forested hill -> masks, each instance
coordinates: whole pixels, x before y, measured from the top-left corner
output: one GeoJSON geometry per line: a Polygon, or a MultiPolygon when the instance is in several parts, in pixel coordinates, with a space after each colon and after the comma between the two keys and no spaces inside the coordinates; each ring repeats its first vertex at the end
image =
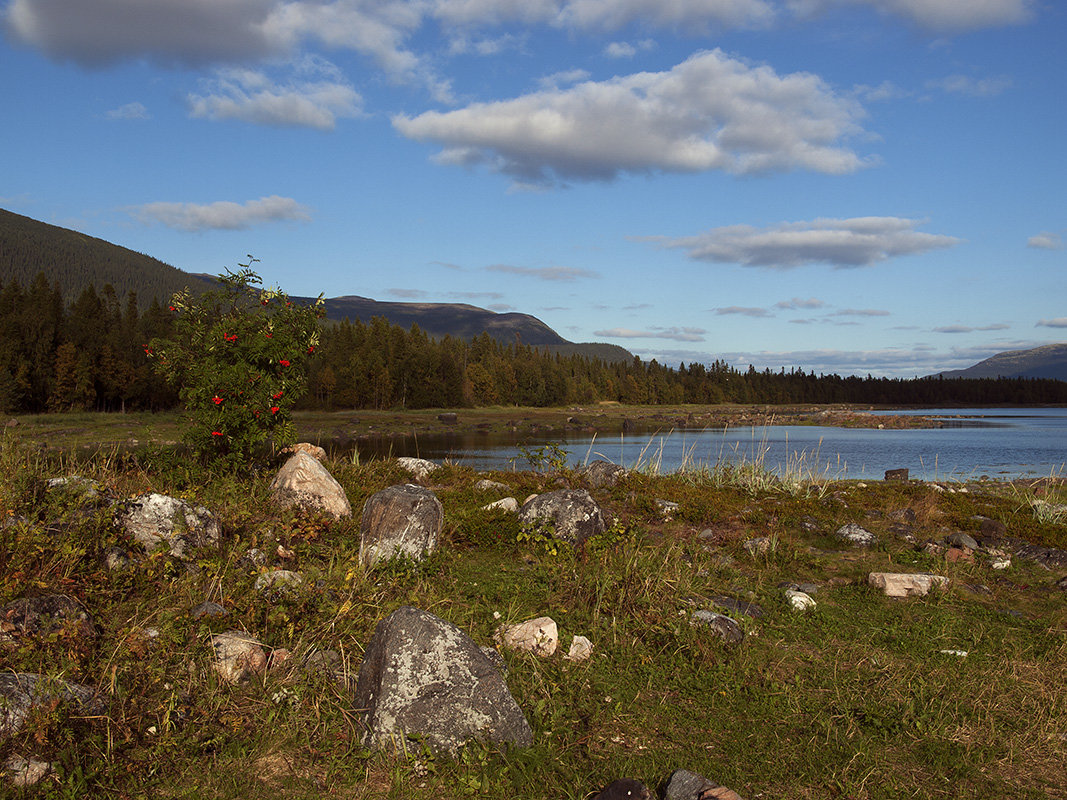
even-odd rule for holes
{"type": "Polygon", "coordinates": [[[966,369],[940,373],[941,377],[950,378],[1033,378],[1046,378],[1067,381],[1067,343],[1058,343],[1026,350],[1006,351],[993,356],[966,369]]]}
{"type": "Polygon", "coordinates": [[[59,283],[65,303],[73,302],[86,287],[92,286],[98,289],[110,284],[121,297],[133,291],[145,304],[154,297],[165,303],[174,292],[187,288],[207,287],[207,282],[156,259],[97,238],[0,209],[0,283],[17,282],[27,288],[42,272],[50,285],[59,283]]]}

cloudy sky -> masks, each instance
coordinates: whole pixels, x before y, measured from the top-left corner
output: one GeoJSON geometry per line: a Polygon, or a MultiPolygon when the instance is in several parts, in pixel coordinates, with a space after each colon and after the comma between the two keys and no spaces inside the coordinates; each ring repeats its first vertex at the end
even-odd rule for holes
{"type": "Polygon", "coordinates": [[[536,315],[570,340],[612,342],[669,365],[723,359],[734,365],[908,377],[968,366],[996,352],[1067,340],[1067,156],[1067,3],[1045,0],[0,0],[0,144],[0,207],[116,242],[193,272],[218,273],[253,253],[266,282],[298,295],[361,295],[377,299],[457,302],[536,315]]]}

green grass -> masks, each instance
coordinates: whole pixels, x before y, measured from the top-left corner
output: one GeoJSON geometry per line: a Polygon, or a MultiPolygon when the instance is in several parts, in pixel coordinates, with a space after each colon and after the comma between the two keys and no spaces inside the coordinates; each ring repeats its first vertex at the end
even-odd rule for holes
{"type": "MultiPolygon", "coordinates": [[[[328,467],[347,490],[356,517],[338,523],[273,509],[266,495],[272,467],[241,474],[208,469],[164,449],[105,453],[85,460],[30,448],[9,432],[0,442],[0,505],[23,520],[0,530],[0,606],[24,595],[64,592],[81,599],[103,630],[91,644],[62,634],[0,650],[4,669],[40,672],[106,688],[112,697],[105,715],[82,720],[61,709],[44,709],[22,732],[0,743],[0,765],[17,752],[55,761],[57,772],[26,797],[299,798],[580,798],[624,774],[657,786],[679,767],[696,771],[749,797],[870,798],[1067,798],[1067,601],[1053,585],[1061,574],[1018,560],[1005,572],[992,572],[986,558],[952,563],[905,540],[894,527],[904,512],[917,545],[953,530],[978,531],[977,514],[1003,521],[1014,536],[1050,546],[1067,547],[1064,523],[1032,513],[1030,496],[1062,504],[1062,488],[1053,483],[1025,489],[989,482],[970,484],[967,494],[938,493],[926,485],[803,479],[756,473],[743,479],[711,469],[668,475],[640,473],[594,495],[616,520],[609,533],[578,551],[519,540],[515,517],[480,508],[503,494],[474,492],[477,473],[449,464],[431,479],[447,515],[439,550],[424,563],[366,572],[359,564],[359,512],[367,496],[410,477],[392,462],[331,462],[328,467]],[[244,686],[223,685],[212,669],[209,634],[242,627],[268,645],[302,655],[327,647],[340,653],[352,679],[377,621],[402,605],[416,605],[457,624],[484,645],[499,623],[550,614],[559,624],[563,652],[576,634],[592,639],[596,656],[584,664],[505,653],[508,685],[534,729],[535,745],[523,751],[469,745],[454,762],[421,755],[406,760],[364,751],[349,688],[324,676],[280,668],[244,686]],[[112,545],[136,551],[112,529],[110,510],[43,487],[46,478],[70,474],[90,476],[118,498],[153,489],[195,500],[218,514],[225,534],[219,550],[202,553],[192,569],[158,552],[124,574],[107,572],[102,557],[112,545]],[[731,647],[688,624],[691,612],[721,594],[759,604],[763,617],[739,620],[749,635],[731,647]],[[904,601],[885,598],[865,584],[872,571],[934,571],[953,580],[947,591],[904,601]],[[241,557],[254,547],[306,576],[302,587],[265,598],[253,589],[259,570],[241,557]],[[797,614],[786,605],[780,583],[817,582],[816,610],[797,614]],[[880,536],[868,551],[847,548],[831,536],[837,526],[854,520],[880,536]],[[228,607],[228,618],[192,620],[188,610],[208,598],[228,607]],[[775,550],[753,558],[741,546],[753,536],[775,537],[775,550]],[[661,518],[655,499],[680,503],[672,520],[661,518]],[[294,555],[283,563],[274,554],[278,545],[294,555]],[[696,534],[714,531],[710,546],[696,534]]],[[[503,472],[491,475],[518,497],[581,482],[573,473],[503,472]]]]}

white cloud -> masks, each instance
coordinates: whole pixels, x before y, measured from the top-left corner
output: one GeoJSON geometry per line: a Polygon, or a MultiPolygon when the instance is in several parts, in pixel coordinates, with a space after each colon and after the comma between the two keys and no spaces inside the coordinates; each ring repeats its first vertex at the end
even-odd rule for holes
{"type": "Polygon", "coordinates": [[[959,324],[932,328],[936,333],[959,334],[972,333],[978,331],[988,331],[1005,330],[1010,328],[1009,324],[1001,323],[996,323],[983,326],[968,326],[959,324]]]}
{"type": "Polygon", "coordinates": [[[1066,328],[1067,328],[1067,317],[1059,317],[1061,318],[1047,319],[1043,319],[1036,323],[1035,327],[1066,328]]]}
{"type": "Polygon", "coordinates": [[[146,107],[141,102],[132,102],[123,105],[115,109],[108,111],[106,115],[108,119],[131,120],[146,120],[151,118],[146,107]]]}
{"type": "Polygon", "coordinates": [[[1027,242],[1027,246],[1031,248],[1053,250],[1059,250],[1064,248],[1062,237],[1059,233],[1049,232],[1043,232],[1030,237],[1027,242]]]}
{"type": "Polygon", "coordinates": [[[838,268],[869,266],[893,257],[918,254],[955,245],[961,240],[949,236],[929,234],[914,230],[922,221],[893,217],[863,217],[847,219],[817,219],[813,221],[785,223],[762,229],[746,225],[738,225],[715,228],[695,236],[674,238],[662,237],[646,237],[646,241],[658,242],[662,247],[687,250],[690,259],[720,263],[733,263],[749,267],[788,269],[810,264],[828,264],[838,268]]]}
{"type": "Polygon", "coordinates": [[[1005,76],[1000,77],[979,79],[957,74],[940,79],[927,82],[927,87],[939,89],[948,93],[959,94],[976,97],[988,97],[998,95],[1010,88],[1012,84],[1011,79],[1005,76]]]}
{"type": "Polygon", "coordinates": [[[609,43],[604,49],[603,52],[606,57],[621,59],[633,58],[638,52],[651,50],[656,47],[656,42],[650,38],[634,43],[618,41],[609,43]]]}
{"type": "Polygon", "coordinates": [[[587,269],[561,266],[545,267],[526,267],[502,264],[486,266],[486,271],[504,273],[536,278],[541,280],[550,281],[570,282],[582,278],[599,278],[600,274],[587,269]]]}
{"type": "Polygon", "coordinates": [[[850,5],[868,6],[882,13],[896,15],[907,19],[927,29],[952,32],[1023,23],[1031,18],[1035,1],[1031,0],[787,0],[787,4],[796,12],[802,15],[808,15],[826,10],[835,6],[850,5]]]}
{"type": "Polygon", "coordinates": [[[617,339],[641,338],[646,339],[664,339],[688,342],[700,342],[705,341],[706,330],[700,328],[686,327],[674,327],[670,328],[653,328],[649,330],[636,330],[624,328],[616,328],[594,331],[594,336],[617,339]]]}
{"type": "Polygon", "coordinates": [[[772,317],[773,315],[768,309],[755,307],[750,307],[731,306],[713,309],[717,315],[738,315],[752,317],[772,317]]]}
{"type": "Polygon", "coordinates": [[[889,316],[890,312],[886,310],[876,309],[842,309],[836,312],[831,316],[840,317],[872,317],[889,316]]]}
{"type": "Polygon", "coordinates": [[[394,116],[395,129],[412,140],[440,142],[444,149],[436,158],[439,163],[471,166],[481,164],[530,184],[550,184],[562,179],[609,180],[623,173],[728,171],[743,174],[803,169],[832,174],[850,173],[866,165],[863,160],[841,142],[859,130],[857,121],[864,113],[856,101],[836,95],[820,78],[807,72],[780,76],[769,67],[749,64],[716,51],[698,53],[666,72],[642,72],[601,82],[585,82],[566,90],[544,90],[509,100],[475,104],[449,112],[427,112],[416,117],[394,116]]]}
{"type": "Polygon", "coordinates": [[[589,72],[583,69],[575,69],[571,70],[557,72],[542,78],[538,81],[541,88],[550,90],[557,89],[562,86],[576,83],[587,80],[590,76],[589,72]]]}
{"type": "Polygon", "coordinates": [[[262,71],[231,68],[218,71],[216,78],[205,83],[208,94],[188,96],[191,117],[218,120],[238,120],[260,125],[309,127],[321,130],[333,130],[339,117],[355,117],[361,113],[362,98],[347,82],[330,79],[290,80],[284,83],[276,83],[262,71]]]}
{"type": "Polygon", "coordinates": [[[807,309],[818,309],[826,306],[825,302],[816,298],[802,299],[804,298],[795,297],[790,300],[785,301],[781,301],[775,304],[776,308],[788,310],[807,309]]]}
{"type": "Polygon", "coordinates": [[[495,25],[512,22],[549,24],[560,28],[601,31],[616,30],[632,22],[640,22],[650,26],[707,29],[711,27],[747,28],[767,25],[775,18],[775,7],[769,0],[630,0],[435,0],[432,14],[448,23],[463,26],[495,25]]]}
{"type": "Polygon", "coordinates": [[[310,221],[311,210],[290,198],[273,195],[242,203],[223,201],[206,204],[167,202],[149,203],[132,209],[137,217],[146,224],[159,223],[171,228],[192,232],[204,230],[238,230],[250,228],[256,225],[282,221],[310,221]]]}

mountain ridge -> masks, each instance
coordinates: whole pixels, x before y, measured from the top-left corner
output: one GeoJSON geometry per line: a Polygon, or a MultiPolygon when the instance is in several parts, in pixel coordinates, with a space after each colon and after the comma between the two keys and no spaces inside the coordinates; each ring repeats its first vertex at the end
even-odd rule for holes
{"type": "Polygon", "coordinates": [[[940,372],[934,377],[953,378],[1048,378],[1067,381],[1067,343],[1055,343],[1034,348],[1001,352],[965,369],[940,372]]]}

